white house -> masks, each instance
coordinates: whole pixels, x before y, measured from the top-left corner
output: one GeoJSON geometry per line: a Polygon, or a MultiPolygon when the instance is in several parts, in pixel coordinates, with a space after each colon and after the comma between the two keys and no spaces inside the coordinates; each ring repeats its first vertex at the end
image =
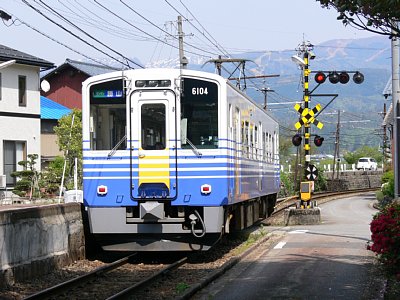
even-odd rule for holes
{"type": "Polygon", "coordinates": [[[40,126],[40,70],[51,68],[55,65],[50,62],[5,46],[0,45],[0,188],[11,187],[15,184],[15,179],[9,175],[14,171],[22,169],[17,162],[27,159],[28,154],[38,154],[37,169],[40,170],[40,162],[41,144],[40,137],[41,133],[40,126]],[[3,64],[15,59],[15,63],[3,64]]]}

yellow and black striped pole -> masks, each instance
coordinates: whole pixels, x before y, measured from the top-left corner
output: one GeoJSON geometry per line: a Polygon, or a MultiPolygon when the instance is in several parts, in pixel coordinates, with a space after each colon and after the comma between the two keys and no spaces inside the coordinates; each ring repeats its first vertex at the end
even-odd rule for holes
{"type": "MultiPolygon", "coordinates": [[[[304,93],[303,97],[304,103],[304,111],[307,112],[309,111],[309,103],[310,99],[309,90],[309,75],[311,71],[309,69],[309,56],[307,51],[305,51],[303,57],[305,65],[304,68],[304,93]]],[[[310,130],[310,124],[311,123],[307,122],[304,125],[304,147],[305,155],[304,172],[308,169],[310,162],[311,158],[310,153],[310,139],[311,135],[310,130]]],[[[301,207],[309,207],[309,201],[303,201],[302,199],[301,203],[301,207]]]]}

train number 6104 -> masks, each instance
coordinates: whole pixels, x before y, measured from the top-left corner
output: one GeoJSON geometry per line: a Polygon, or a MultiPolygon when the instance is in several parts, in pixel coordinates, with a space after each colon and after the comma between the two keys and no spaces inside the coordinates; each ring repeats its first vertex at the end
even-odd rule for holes
{"type": "Polygon", "coordinates": [[[208,94],[208,90],[207,87],[203,88],[204,87],[193,87],[192,90],[192,95],[206,95],[208,94]]]}

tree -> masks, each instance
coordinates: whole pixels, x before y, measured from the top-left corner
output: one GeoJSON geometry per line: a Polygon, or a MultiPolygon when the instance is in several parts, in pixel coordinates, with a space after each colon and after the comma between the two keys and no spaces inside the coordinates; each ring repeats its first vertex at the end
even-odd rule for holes
{"type": "Polygon", "coordinates": [[[35,169],[36,161],[38,158],[38,154],[29,154],[27,160],[19,161],[18,164],[23,167],[23,171],[18,171],[11,173],[11,176],[20,179],[16,183],[12,193],[22,196],[26,196],[33,197],[31,196],[38,197],[39,187],[38,183],[39,177],[39,172],[35,169]]]}
{"type": "Polygon", "coordinates": [[[58,143],[60,151],[63,151],[66,162],[65,186],[69,189],[73,188],[73,179],[75,159],[76,157],[78,160],[78,188],[82,188],[82,112],[74,108],[71,113],[63,117],[58,121],[58,125],[54,129],[57,135],[58,139],[57,143],[58,143]],[[72,119],[74,119],[73,126],[72,123],[72,119]]]}
{"type": "Polygon", "coordinates": [[[358,29],[365,30],[379,34],[391,36],[395,35],[399,37],[400,33],[398,23],[400,19],[400,0],[378,0],[380,1],[372,0],[318,0],[323,8],[332,8],[338,11],[338,15],[337,19],[342,21],[345,26],[348,25],[358,29]]]}
{"type": "Polygon", "coordinates": [[[343,156],[347,163],[349,164],[353,164],[357,163],[358,159],[362,157],[370,157],[374,158],[377,162],[382,162],[383,156],[379,149],[377,148],[367,146],[363,146],[363,147],[357,149],[356,151],[352,152],[348,152],[343,156]]]}
{"type": "Polygon", "coordinates": [[[53,195],[57,193],[59,190],[61,180],[63,171],[64,159],[63,157],[59,156],[58,156],[53,160],[51,161],[46,169],[42,171],[40,181],[39,183],[41,188],[43,188],[45,193],[49,195],[53,195]]]}

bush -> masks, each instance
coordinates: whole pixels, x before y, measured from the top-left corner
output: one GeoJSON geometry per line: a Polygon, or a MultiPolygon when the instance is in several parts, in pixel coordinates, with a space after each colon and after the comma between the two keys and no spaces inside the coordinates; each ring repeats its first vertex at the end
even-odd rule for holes
{"type": "Polygon", "coordinates": [[[383,174],[382,179],[383,186],[382,187],[382,192],[384,196],[387,196],[391,198],[394,198],[394,172],[392,171],[388,171],[383,174]]]}
{"type": "Polygon", "coordinates": [[[283,172],[280,173],[281,187],[279,193],[279,197],[283,197],[292,196],[295,194],[295,189],[293,181],[292,174],[283,172]]]}
{"type": "Polygon", "coordinates": [[[376,253],[380,262],[381,262],[390,273],[400,273],[400,203],[394,203],[387,206],[380,212],[375,215],[370,225],[372,245],[368,245],[368,249],[376,253]]]}

